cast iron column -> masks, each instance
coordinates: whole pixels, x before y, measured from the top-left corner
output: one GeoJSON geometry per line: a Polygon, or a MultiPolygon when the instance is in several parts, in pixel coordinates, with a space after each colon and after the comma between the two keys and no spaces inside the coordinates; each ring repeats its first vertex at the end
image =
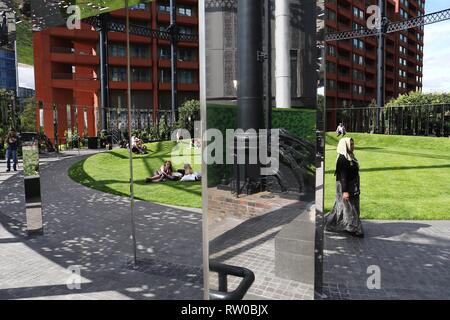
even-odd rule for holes
{"type": "Polygon", "coordinates": [[[264,0],[265,15],[265,19],[266,26],[265,30],[266,44],[266,52],[267,56],[266,63],[266,81],[265,85],[266,91],[266,123],[265,127],[268,131],[268,144],[270,141],[270,130],[272,127],[272,65],[272,48],[271,25],[271,11],[270,0],[264,0]]]}
{"type": "Polygon", "coordinates": [[[385,0],[379,0],[380,18],[380,32],[378,36],[377,66],[377,100],[376,123],[376,133],[380,133],[380,114],[381,110],[384,106],[385,102],[385,61],[386,25],[387,27],[385,0]]]}
{"type": "Polygon", "coordinates": [[[176,4],[176,0],[170,0],[170,25],[171,47],[171,87],[172,91],[171,93],[172,115],[172,125],[173,127],[177,118],[176,111],[177,113],[177,106],[178,102],[177,95],[178,80],[177,75],[177,37],[178,33],[176,21],[177,9],[176,4]]]}
{"type": "MultiPolygon", "coordinates": [[[[263,67],[264,55],[262,51],[262,0],[238,0],[238,42],[237,40],[238,49],[238,128],[245,131],[252,129],[258,131],[264,126],[263,99],[263,67]]],[[[255,182],[259,181],[260,177],[260,164],[249,164],[247,155],[245,165],[239,167],[239,171],[240,180],[255,182]]],[[[248,133],[235,137],[240,141],[244,140],[251,146],[250,140],[258,139],[257,136],[248,133]]],[[[249,149],[246,146],[245,150],[237,150],[237,152],[244,152],[248,153],[249,149]]]]}
{"type": "Polygon", "coordinates": [[[107,38],[108,30],[108,24],[109,14],[100,14],[100,21],[99,40],[100,38],[99,47],[100,55],[101,93],[101,120],[102,130],[107,130],[107,109],[109,106],[109,88],[108,65],[108,36],[107,38]]]}

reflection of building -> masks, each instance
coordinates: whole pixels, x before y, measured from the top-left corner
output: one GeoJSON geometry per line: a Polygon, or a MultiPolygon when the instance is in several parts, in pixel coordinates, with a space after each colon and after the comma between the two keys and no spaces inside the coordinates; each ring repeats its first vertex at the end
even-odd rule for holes
{"type": "Polygon", "coordinates": [[[16,77],[17,79],[15,44],[15,15],[11,10],[11,5],[9,1],[0,1],[0,89],[12,90],[16,90],[17,82],[16,77]]]}
{"type": "MultiPolygon", "coordinates": [[[[376,97],[377,79],[377,37],[367,37],[358,39],[341,41],[328,43],[326,55],[326,98],[327,108],[331,109],[355,106],[366,106],[376,97]]],[[[414,28],[407,30],[390,34],[386,37],[386,61],[385,65],[386,71],[386,99],[388,100],[403,93],[422,89],[424,29],[414,28]]],[[[378,0],[365,1],[333,0],[326,0],[326,32],[331,33],[366,27],[366,22],[369,15],[366,12],[368,4],[377,4],[378,0]]],[[[390,21],[397,21],[423,15],[425,10],[425,0],[410,0],[400,1],[399,13],[395,13],[394,0],[387,0],[387,15],[390,21]]],[[[337,118],[337,111],[329,111],[327,117],[329,129],[333,129],[341,120],[337,118]]]]}
{"type": "MultiPolygon", "coordinates": [[[[206,60],[207,98],[220,100],[236,98],[237,60],[236,44],[237,40],[237,19],[236,0],[208,0],[205,2],[206,8],[206,60]]],[[[290,24],[290,65],[292,106],[315,107],[317,91],[316,62],[316,0],[301,1],[291,0],[289,10],[291,15],[290,24]]],[[[275,20],[272,12],[272,96],[275,97],[275,43],[274,39],[275,27],[275,20]]]]}
{"type": "Polygon", "coordinates": [[[23,87],[19,87],[18,89],[18,93],[17,95],[19,103],[19,112],[22,112],[27,104],[30,98],[33,98],[35,95],[35,93],[34,89],[27,88],[23,87]]]}
{"type": "Polygon", "coordinates": [[[16,90],[16,60],[15,51],[10,49],[0,48],[0,89],[16,90]]]}
{"type": "MultiPolygon", "coordinates": [[[[101,104],[100,83],[99,33],[83,22],[81,30],[69,30],[65,27],[53,27],[33,34],[34,47],[36,86],[36,102],[43,102],[44,114],[44,128],[47,135],[53,137],[53,103],[58,105],[58,114],[59,136],[62,137],[71,119],[75,119],[75,107],[71,108],[71,115],[67,114],[67,105],[77,106],[78,132],[84,132],[86,123],[88,136],[96,136],[99,117],[98,108],[101,104]]],[[[156,117],[158,111],[171,109],[170,41],[134,35],[130,35],[131,47],[132,106],[134,114],[147,124],[156,117]]],[[[120,119],[126,119],[126,94],[127,90],[126,65],[126,33],[108,32],[108,57],[109,99],[108,114],[110,127],[119,126],[120,119]]],[[[190,41],[178,41],[178,105],[189,99],[198,99],[198,43],[190,41]]],[[[136,5],[130,12],[130,23],[157,30],[165,30],[169,24],[169,1],[154,1],[148,4],[136,5]]],[[[197,0],[178,0],[177,4],[179,33],[198,34],[198,17],[197,0]]],[[[110,20],[125,24],[125,10],[118,10],[110,13],[110,20]]]]}

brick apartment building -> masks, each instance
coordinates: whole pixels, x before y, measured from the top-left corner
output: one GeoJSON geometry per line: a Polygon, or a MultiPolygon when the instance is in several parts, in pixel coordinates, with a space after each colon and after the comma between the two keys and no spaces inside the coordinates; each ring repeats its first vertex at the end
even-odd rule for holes
{"type": "MultiPolygon", "coordinates": [[[[95,137],[99,128],[99,107],[101,103],[99,43],[99,33],[89,24],[83,22],[80,30],[69,30],[65,26],[51,27],[33,34],[36,93],[37,109],[41,101],[43,111],[38,112],[38,121],[49,138],[54,136],[54,117],[53,106],[57,104],[58,133],[59,137],[64,137],[64,132],[77,124],[78,132],[95,137]]],[[[169,40],[134,35],[130,35],[133,123],[138,126],[142,123],[150,124],[156,119],[158,111],[171,109],[171,75],[170,44],[169,40]]],[[[126,66],[126,33],[107,32],[108,43],[107,52],[109,87],[109,104],[106,109],[110,127],[125,128],[127,116],[126,105],[127,89],[126,66]]],[[[199,80],[198,42],[178,41],[178,105],[189,99],[199,99],[199,80]]],[[[170,24],[169,1],[154,1],[147,4],[135,5],[130,11],[130,23],[157,30],[165,30],[170,24]]],[[[198,34],[198,0],[178,0],[177,5],[177,22],[180,33],[198,34]]],[[[124,24],[126,15],[125,9],[110,12],[110,19],[124,24]]]]}
{"type": "MultiPolygon", "coordinates": [[[[366,37],[350,40],[344,40],[327,43],[326,52],[326,98],[327,108],[331,109],[368,106],[372,100],[376,98],[377,78],[377,37],[366,37]]],[[[386,37],[386,77],[386,101],[408,92],[422,90],[424,32],[423,28],[416,28],[390,34],[386,37]]],[[[365,27],[368,16],[366,12],[368,5],[377,4],[379,0],[325,0],[325,27],[327,33],[331,33],[350,30],[365,27]]],[[[390,21],[398,21],[408,19],[425,14],[425,0],[399,0],[399,9],[397,14],[394,0],[386,0],[387,15],[390,21]]],[[[330,110],[327,114],[328,129],[334,129],[339,121],[336,110],[330,110]]]]}

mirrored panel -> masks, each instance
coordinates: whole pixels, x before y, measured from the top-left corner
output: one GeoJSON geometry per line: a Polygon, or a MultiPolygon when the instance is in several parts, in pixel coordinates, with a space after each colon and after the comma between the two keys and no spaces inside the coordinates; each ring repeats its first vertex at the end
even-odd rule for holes
{"type": "Polygon", "coordinates": [[[317,89],[316,5],[315,1],[241,1],[206,1],[206,68],[207,124],[206,138],[208,145],[206,149],[208,166],[208,204],[207,208],[209,251],[209,298],[221,300],[234,299],[314,299],[315,239],[315,157],[317,89]]]}
{"type": "Polygon", "coordinates": [[[444,271],[449,267],[449,258],[450,230],[449,217],[450,199],[447,191],[450,187],[447,175],[449,163],[449,131],[450,119],[448,87],[440,85],[448,72],[447,59],[434,53],[444,50],[444,36],[434,37],[435,32],[448,26],[448,5],[434,1],[338,1],[325,1],[324,9],[325,56],[325,142],[323,146],[325,161],[324,176],[324,214],[323,299],[447,299],[449,278],[444,271]]]}
{"type": "MultiPolygon", "coordinates": [[[[199,142],[194,124],[199,120],[199,85],[198,14],[197,1],[180,2],[173,1],[17,1],[16,20],[18,64],[12,64],[19,75],[20,91],[13,86],[11,94],[0,92],[2,130],[0,137],[5,137],[14,125],[21,143],[17,150],[18,164],[16,174],[11,161],[11,171],[0,185],[0,236],[10,239],[23,249],[20,257],[12,253],[7,260],[8,274],[0,276],[0,298],[141,299],[203,299],[202,263],[201,166],[199,142]],[[15,279],[19,272],[32,272],[37,276],[23,283],[12,282],[8,288],[2,278],[15,279]],[[39,186],[42,199],[42,215],[37,212],[39,186]],[[39,236],[29,236],[26,231],[41,230],[39,236]],[[33,266],[26,263],[30,258],[37,262],[33,266]],[[23,100],[17,98],[18,93],[25,95],[23,100]]],[[[0,242],[4,249],[11,243],[0,242]]]]}

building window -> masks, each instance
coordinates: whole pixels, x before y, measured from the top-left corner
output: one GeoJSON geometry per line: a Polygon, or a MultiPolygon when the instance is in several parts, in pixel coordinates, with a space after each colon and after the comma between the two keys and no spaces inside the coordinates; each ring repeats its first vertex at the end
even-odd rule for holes
{"type": "Polygon", "coordinates": [[[359,65],[364,65],[364,57],[357,54],[353,54],[353,62],[359,65]]]}
{"type": "Polygon", "coordinates": [[[352,75],[354,79],[361,80],[365,80],[365,76],[363,72],[359,70],[353,69],[352,71],[352,75]]]}
{"type": "Polygon", "coordinates": [[[358,95],[362,95],[364,93],[364,89],[363,86],[359,85],[353,85],[353,93],[358,95]]]}
{"type": "Polygon", "coordinates": [[[162,59],[170,59],[171,57],[171,51],[170,47],[164,46],[163,47],[159,47],[159,58],[162,59]]]}
{"type": "Polygon", "coordinates": [[[194,84],[198,82],[197,79],[197,72],[192,70],[179,70],[178,75],[178,81],[179,83],[188,84],[194,84]]]}
{"type": "Polygon", "coordinates": [[[159,5],[158,9],[160,13],[170,13],[170,5],[168,4],[159,4],[159,5]]]}
{"type": "Polygon", "coordinates": [[[195,15],[194,11],[192,7],[183,5],[179,5],[178,8],[178,14],[181,16],[187,16],[191,17],[195,15]]]}
{"type": "Polygon", "coordinates": [[[353,47],[355,47],[355,48],[363,50],[364,48],[364,42],[360,39],[353,39],[352,44],[353,42],[353,47]]]}
{"type": "Polygon", "coordinates": [[[400,34],[399,37],[400,37],[400,41],[405,43],[409,42],[407,40],[407,36],[403,35],[405,34],[400,34]]]}
{"type": "Polygon", "coordinates": [[[131,74],[132,82],[137,82],[146,83],[151,82],[150,79],[151,69],[149,68],[142,68],[133,67],[131,70],[131,74]]]}
{"type": "Polygon", "coordinates": [[[335,74],[337,69],[336,66],[336,64],[332,62],[327,61],[326,64],[326,72],[330,74],[335,74]]]}
{"type": "Polygon", "coordinates": [[[171,81],[171,71],[170,69],[162,68],[159,73],[159,82],[162,83],[170,83],[171,81]]]}
{"type": "Polygon", "coordinates": [[[126,81],[126,68],[124,67],[111,67],[110,70],[110,77],[111,81],[117,82],[121,82],[126,81]]]}
{"type": "Polygon", "coordinates": [[[179,48],[178,51],[178,59],[182,61],[196,61],[197,59],[197,54],[196,49],[188,48],[179,48]]]}
{"type": "Polygon", "coordinates": [[[184,34],[188,34],[192,35],[195,34],[195,31],[193,27],[186,26],[180,25],[182,26],[178,26],[179,30],[179,33],[184,34]]]}
{"type": "Polygon", "coordinates": [[[337,21],[336,20],[336,12],[332,10],[327,10],[326,12],[326,16],[327,20],[337,21]]]}
{"type": "Polygon", "coordinates": [[[109,55],[113,57],[125,57],[126,55],[126,50],[125,45],[117,43],[112,43],[108,45],[109,51],[109,55]]]}
{"type": "Polygon", "coordinates": [[[327,48],[327,54],[331,55],[332,56],[336,56],[336,47],[331,45],[328,45],[327,48]]]}
{"type": "Polygon", "coordinates": [[[327,80],[326,83],[326,89],[329,90],[336,90],[337,87],[336,82],[337,81],[331,80],[327,80]]]}
{"type": "Polygon", "coordinates": [[[141,45],[132,45],[130,48],[131,53],[131,57],[136,58],[141,58],[145,59],[146,58],[150,58],[151,54],[150,53],[150,48],[149,46],[141,45]]]}
{"type": "Polygon", "coordinates": [[[358,18],[362,20],[364,20],[365,15],[363,10],[360,9],[356,7],[353,7],[353,13],[354,17],[358,18]]]}

